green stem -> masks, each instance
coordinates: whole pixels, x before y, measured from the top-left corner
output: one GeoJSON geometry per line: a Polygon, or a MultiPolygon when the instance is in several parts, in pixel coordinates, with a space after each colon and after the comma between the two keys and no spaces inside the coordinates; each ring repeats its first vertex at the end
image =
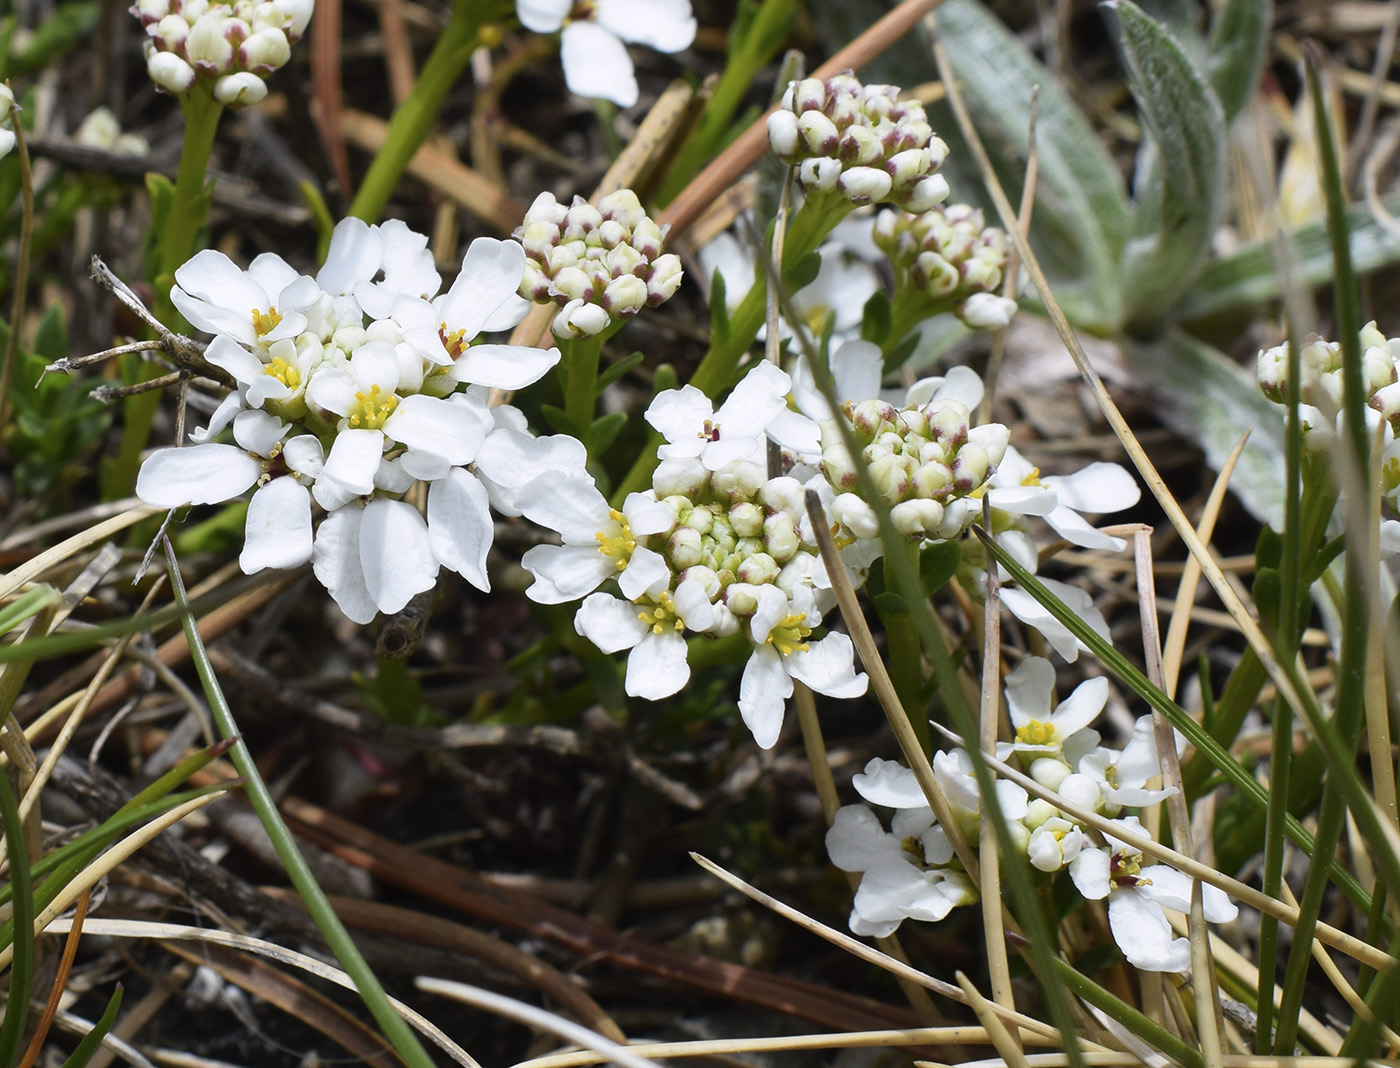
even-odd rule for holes
{"type": "Polygon", "coordinates": [[[616,320],[597,336],[569,339],[558,339],[563,377],[565,412],[575,434],[587,445],[591,456],[594,450],[590,440],[597,394],[598,369],[604,343],[623,326],[624,320],[616,320]]]}
{"type": "Polygon", "coordinates": [[[370,223],[376,223],[408,164],[430,133],[446,96],[458,82],[480,42],[482,27],[495,16],[501,4],[472,0],[456,0],[450,20],[424,65],[409,95],[396,109],[390,120],[386,137],[354,197],[348,214],[370,223]]]}
{"type": "Polygon", "coordinates": [[[184,584],[169,539],[163,540],[172,590],[182,614],[182,624],[193,662],[221,735],[233,743],[229,756],[240,775],[246,780],[245,790],[249,800],[295,888],[338,962],[354,982],[366,1005],[408,1068],[433,1068],[433,1062],[409,1026],[393,1008],[385,992],[334,911],[296,845],[243,739],[220,687],[187,600],[184,584]]]}
{"type": "Polygon", "coordinates": [[[215,100],[209,87],[203,83],[198,84],[181,98],[181,108],[185,118],[185,128],[176,181],[167,217],[159,240],[155,269],[155,316],[174,330],[180,325],[170,298],[174,272],[192,256],[200,229],[206,221],[210,198],[206,185],[208,164],[224,105],[215,100]]]}
{"type": "Polygon", "coordinates": [[[14,933],[11,978],[7,1005],[0,1031],[0,1064],[9,1065],[14,1063],[28,1013],[30,995],[34,974],[34,903],[27,845],[17,803],[7,770],[0,770],[0,825],[3,829],[9,855],[10,878],[13,884],[12,917],[14,933]]]}

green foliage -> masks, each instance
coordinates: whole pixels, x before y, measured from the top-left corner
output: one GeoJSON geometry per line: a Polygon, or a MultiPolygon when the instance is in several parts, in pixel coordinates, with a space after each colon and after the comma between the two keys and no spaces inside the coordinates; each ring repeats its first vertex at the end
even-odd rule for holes
{"type": "Polygon", "coordinates": [[[102,6],[95,0],[72,0],[58,6],[27,38],[23,48],[11,55],[6,48],[0,78],[24,77],[35,74],[48,64],[73,50],[81,39],[96,29],[102,6]]]}
{"type": "MultiPolygon", "coordinates": [[[[49,510],[63,508],[62,491],[82,478],[89,467],[85,461],[105,433],[112,419],[108,406],[90,397],[90,384],[65,375],[43,373],[46,365],[69,356],[63,310],[55,305],[44,314],[35,337],[33,351],[19,353],[11,396],[14,419],[4,442],[13,461],[16,493],[23,498],[45,499],[49,510]]],[[[8,341],[9,328],[0,322],[0,346],[8,341]]]]}

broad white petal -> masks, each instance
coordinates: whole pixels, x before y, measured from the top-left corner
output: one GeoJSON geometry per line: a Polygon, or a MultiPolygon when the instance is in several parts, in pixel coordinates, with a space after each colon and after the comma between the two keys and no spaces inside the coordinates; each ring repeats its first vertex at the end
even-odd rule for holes
{"type": "Polygon", "coordinates": [[[1087,900],[1099,900],[1108,896],[1111,886],[1109,879],[1110,871],[1110,855],[1106,849],[1087,849],[1081,851],[1069,866],[1070,875],[1076,887],[1087,900]]]}
{"type": "Polygon", "coordinates": [[[586,474],[567,474],[560,472],[547,472],[525,484],[516,495],[516,503],[523,516],[532,522],[556,531],[567,544],[591,546],[597,552],[596,536],[608,527],[610,520],[607,501],[586,474]]]}
{"type": "Polygon", "coordinates": [[[494,532],[486,490],[473,474],[461,468],[454,468],[447,477],[432,483],[428,493],[427,518],[431,548],[441,564],[457,572],[478,589],[489,592],[490,587],[486,569],[486,560],[494,532]]]}
{"type": "Polygon", "coordinates": [[[378,608],[387,614],[401,610],[415,594],[431,589],[435,583],[439,565],[431,549],[427,525],[417,510],[405,502],[379,498],[364,507],[360,533],[360,559],[366,587],[378,608]]]}
{"type": "Polygon", "coordinates": [[[320,524],[315,537],[313,555],[313,569],[317,578],[325,587],[345,615],[356,623],[365,624],[374,619],[378,609],[365,584],[359,544],[363,509],[356,504],[333,510],[320,524]]]}
{"type": "Polygon", "coordinates": [[[1095,462],[1070,475],[1049,477],[1044,481],[1057,495],[1061,504],[1079,512],[1104,513],[1116,512],[1130,507],[1139,501],[1141,494],[1138,484],[1131,474],[1119,464],[1108,462],[1095,462]]]}
{"type": "Polygon", "coordinates": [[[624,108],[634,106],[639,94],[631,58],[620,39],[593,21],[574,21],[564,28],[561,38],[561,56],[566,82],[570,91],[582,97],[607,99],[624,108]]]}
{"type": "Polygon", "coordinates": [[[654,398],[645,413],[645,420],[672,444],[694,445],[694,451],[687,451],[685,455],[697,456],[705,440],[702,436],[705,422],[714,420],[714,409],[708,397],[696,387],[688,385],[681,388],[663,391],[654,398]]]}
{"type": "Polygon", "coordinates": [[[1046,522],[1062,537],[1074,544],[1087,548],[1113,552],[1119,552],[1126,548],[1125,540],[1101,532],[1085,520],[1076,512],[1061,504],[1045,515],[1046,522]]]}
{"type": "Polygon", "coordinates": [[[832,632],[820,641],[809,643],[807,649],[794,651],[787,659],[787,668],[794,677],[816,692],[832,697],[849,699],[865,694],[868,683],[867,675],[854,671],[854,646],[848,635],[840,632],[832,632]]]}
{"type": "Polygon", "coordinates": [[[379,231],[357,218],[347,217],[336,225],[324,264],[316,276],[317,284],[328,293],[338,296],[351,294],[358,283],[370,280],[379,269],[382,260],[383,242],[379,231]]]}
{"type": "Polygon", "coordinates": [[[1108,907],[1110,927],[1114,938],[1128,961],[1142,971],[1183,972],[1190,968],[1190,944],[1186,938],[1174,938],[1169,924],[1161,908],[1135,889],[1120,889],[1111,894],[1108,907]]]}
{"type": "Polygon", "coordinates": [[[1062,740],[1088,725],[1099,715],[1107,701],[1109,689],[1107,679],[1098,677],[1086,680],[1076,687],[1069,697],[1056,708],[1051,720],[1062,740]]]}
{"type": "Polygon", "coordinates": [[[558,31],[571,10],[573,0],[517,0],[516,8],[519,19],[526,28],[536,33],[546,34],[558,31]]]}
{"type": "Polygon", "coordinates": [[[671,566],[661,554],[639,545],[632,553],[626,567],[618,577],[618,584],[624,596],[632,601],[644,597],[655,597],[669,588],[673,574],[671,566]]]}
{"type": "Polygon", "coordinates": [[[775,365],[767,361],[760,361],[743,377],[715,414],[715,422],[720,427],[721,439],[727,435],[752,437],[760,435],[772,419],[786,407],[786,397],[791,388],[791,378],[775,365]]]}
{"type": "Polygon", "coordinates": [[[357,496],[371,493],[374,487],[374,479],[383,450],[384,434],[376,430],[345,430],[338,434],[325,461],[317,485],[319,490],[322,481],[327,481],[357,496]]]}
{"type": "Polygon", "coordinates": [[[650,633],[650,628],[640,619],[637,606],[606,593],[594,593],[585,599],[576,614],[574,622],[575,630],[605,653],[613,653],[633,647],[650,633]]]}
{"type": "Polygon", "coordinates": [[[576,600],[595,590],[607,578],[617,573],[612,561],[598,550],[596,546],[568,545],[561,546],[541,545],[530,548],[522,558],[521,565],[535,577],[535,581],[526,591],[528,597],[538,603],[555,604],[576,600]]]}
{"type": "Polygon", "coordinates": [[[776,743],[782,727],[786,699],[792,694],[793,682],[784,666],[782,658],[772,646],[766,644],[756,648],[749,660],[742,675],[738,705],[742,717],[760,748],[769,749],[776,743]]]}
{"type": "Polygon", "coordinates": [[[560,361],[560,352],[557,348],[541,349],[527,346],[496,344],[480,344],[471,346],[451,367],[449,372],[453,380],[478,384],[506,390],[518,390],[537,381],[560,361]]]}
{"type": "Polygon", "coordinates": [[[838,809],[827,832],[825,842],[830,861],[839,869],[849,872],[864,872],[879,861],[897,859],[901,856],[900,846],[891,834],[886,833],[876,814],[864,805],[847,805],[838,809]]]}
{"type": "Polygon", "coordinates": [[[187,505],[220,503],[240,494],[252,486],[261,474],[261,464],[244,450],[230,445],[210,443],[180,448],[166,448],[155,451],[145,459],[138,474],[135,494],[145,502],[158,507],[171,508],[187,505]]]}
{"type": "Polygon", "coordinates": [[[233,432],[236,443],[247,451],[267,458],[290,425],[268,413],[260,410],[248,410],[238,414],[233,421],[233,432]]]}
{"type": "Polygon", "coordinates": [[[915,809],[928,806],[928,802],[912,770],[896,761],[872,758],[861,773],[854,774],[852,784],[862,797],[873,804],[900,809],[915,809]]]}
{"type": "Polygon", "coordinates": [[[623,40],[647,46],[662,52],[673,53],[691,46],[698,26],[692,14],[690,0],[597,0],[594,17],[603,27],[623,40]]]}
{"type": "Polygon", "coordinates": [[[570,435],[560,434],[537,437],[498,426],[486,436],[476,455],[475,468],[486,478],[503,488],[519,489],[533,479],[552,471],[577,473],[581,477],[585,476],[586,451],[582,443],[570,435]]]}
{"type": "MultiPolygon", "coordinates": [[[[835,382],[837,399],[856,402],[877,398],[880,394],[883,360],[879,346],[865,340],[855,340],[844,343],[831,357],[830,370],[835,382]]],[[[805,365],[806,359],[805,355],[800,361],[805,365]]],[[[810,368],[806,368],[807,376],[811,374],[810,368]]]]}
{"type": "Polygon", "coordinates": [[[497,309],[516,293],[524,275],[525,257],[524,248],[517,242],[478,237],[471,243],[463,260],[461,271],[443,300],[439,309],[442,320],[451,332],[461,331],[465,340],[469,342],[480,334],[497,309]]]}
{"type": "Polygon", "coordinates": [[[247,511],[244,547],[240,555],[240,566],[245,573],[251,574],[268,567],[289,568],[300,566],[311,559],[313,551],[310,493],[292,477],[280,477],[268,482],[253,495],[247,511]]]}
{"type": "Polygon", "coordinates": [[[685,639],[676,630],[666,629],[660,634],[648,632],[629,654],[624,688],[627,695],[650,700],[659,700],[674,694],[684,687],[690,676],[685,639]]]}
{"type": "Polygon", "coordinates": [[[439,456],[454,466],[471,462],[493,425],[489,412],[472,404],[460,403],[423,394],[415,394],[403,399],[383,425],[383,432],[391,439],[409,447],[439,456]]]}
{"type": "Polygon", "coordinates": [[[1028,657],[1005,679],[1005,695],[1011,720],[1015,727],[1023,726],[1034,720],[1044,722],[1050,720],[1052,692],[1055,680],[1055,670],[1050,661],[1039,657],[1028,657]]]}
{"type": "Polygon", "coordinates": [[[237,382],[245,386],[265,377],[266,365],[231,337],[221,334],[213,339],[207,347],[204,356],[207,362],[224,370],[234,377],[237,382]]]}

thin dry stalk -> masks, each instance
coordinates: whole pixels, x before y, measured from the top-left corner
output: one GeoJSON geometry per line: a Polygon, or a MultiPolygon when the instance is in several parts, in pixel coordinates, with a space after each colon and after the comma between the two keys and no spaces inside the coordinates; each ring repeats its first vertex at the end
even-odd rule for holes
{"type": "Polygon", "coordinates": [[[963,972],[957,971],[955,977],[975,1015],[983,1025],[993,1045],[1002,1056],[1010,1068],[1027,1068],[1024,1053],[1020,1045],[992,1010],[992,1003],[985,999],[963,972]]]}

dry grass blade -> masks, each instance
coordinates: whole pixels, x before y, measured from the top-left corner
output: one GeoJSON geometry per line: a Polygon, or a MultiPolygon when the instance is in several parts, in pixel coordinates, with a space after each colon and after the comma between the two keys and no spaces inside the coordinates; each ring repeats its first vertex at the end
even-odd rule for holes
{"type": "MultiPolygon", "coordinates": [[[[1361,1059],[1321,1056],[1266,1056],[1231,1054],[1223,1058],[1224,1068],[1342,1068],[1346,1066],[1364,1065],[1370,1068],[1394,1068],[1395,1061],[1378,1059],[1361,1059]]],[[[1144,1063],[1135,1053],[1101,1052],[1088,1052],[1083,1055],[1084,1063],[1095,1068],[1116,1068],[1121,1065],[1136,1068],[1144,1063]]],[[[1027,1068],[1065,1068],[1069,1062],[1062,1053],[1027,1054],[1023,1060],[1027,1068]]],[[[1007,1068],[1007,1061],[999,1059],[963,1062],[958,1068],[1007,1068]]],[[[928,1062],[915,1061],[916,1068],[925,1068],[928,1062]]]]}
{"type": "Polygon", "coordinates": [[[654,1062],[629,1051],[627,1047],[611,1041],[583,1026],[536,1006],[464,983],[421,976],[414,981],[418,989],[437,994],[516,1021],[536,1029],[552,1033],[566,1040],[593,1050],[605,1058],[625,1068],[657,1068],[654,1062]]]}
{"type": "MultiPolygon", "coordinates": [[[[255,937],[225,931],[135,920],[89,920],[85,926],[88,933],[115,938],[158,939],[202,942],[251,952],[277,962],[289,965],[353,991],[355,987],[347,974],[315,958],[255,937]]],[[[409,1023],[437,1045],[462,1068],[482,1068],[479,1064],[435,1025],[408,1006],[391,998],[394,1009],[409,1023]]],[[[61,934],[70,928],[70,920],[54,919],[46,929],[61,934]]]]}
{"type": "Polygon", "coordinates": [[[7,599],[27,584],[36,580],[51,568],[104,539],[145,519],[163,513],[163,509],[141,505],[104,520],[44,551],[0,578],[0,600],[7,599]]]}
{"type": "Polygon", "coordinates": [[[90,892],[86,891],[78,898],[72,922],[72,926],[66,939],[50,993],[29,1045],[19,1063],[18,1068],[30,1068],[36,1061],[58,1010],[60,1001],[68,982],[81,934],[90,898],[90,892]]]}
{"type": "Polygon", "coordinates": [[[992,1044],[1002,1055],[1009,1068],[1026,1068],[1025,1055],[1019,1044],[993,1010],[993,1003],[985,999],[963,972],[959,971],[955,973],[957,981],[974,1013],[982,1023],[992,1044]]]}
{"type": "Polygon", "coordinates": [[[193,964],[211,967],[225,980],[309,1026],[336,1043],[353,1056],[377,1068],[389,1068],[403,1063],[384,1039],[329,999],[263,961],[222,946],[205,944],[196,949],[173,942],[162,942],[162,947],[193,964]]]}
{"type": "MultiPolygon", "coordinates": [[[[959,1003],[966,1003],[966,996],[959,987],[928,975],[819,922],[754,887],[701,855],[691,852],[691,856],[702,868],[751,899],[857,957],[959,1003]]],[[[1026,1015],[993,1004],[992,1009],[996,1015],[1017,1025],[1030,1034],[1046,1040],[1058,1041],[1058,1032],[1052,1027],[1026,1015]]]]}

